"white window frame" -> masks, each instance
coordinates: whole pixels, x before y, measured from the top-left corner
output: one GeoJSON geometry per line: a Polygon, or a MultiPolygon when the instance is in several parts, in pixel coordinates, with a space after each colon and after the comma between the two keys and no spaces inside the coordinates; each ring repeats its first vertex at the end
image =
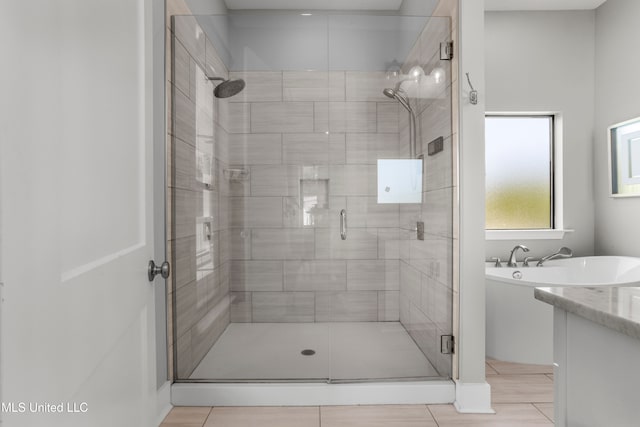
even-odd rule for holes
{"type": "Polygon", "coordinates": [[[523,117],[542,116],[553,116],[553,184],[552,193],[553,201],[552,205],[553,213],[553,228],[549,229],[523,229],[501,230],[485,230],[485,236],[486,240],[545,240],[563,239],[566,233],[574,231],[564,228],[563,214],[564,210],[563,197],[563,152],[562,148],[563,144],[563,118],[561,113],[556,111],[506,111],[492,112],[486,111],[484,117],[491,116],[523,117]]]}

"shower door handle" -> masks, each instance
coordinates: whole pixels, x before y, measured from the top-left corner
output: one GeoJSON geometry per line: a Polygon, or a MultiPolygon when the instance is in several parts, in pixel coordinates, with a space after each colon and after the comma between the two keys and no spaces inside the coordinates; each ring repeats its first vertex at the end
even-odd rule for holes
{"type": "Polygon", "coordinates": [[[342,240],[346,240],[347,236],[347,223],[346,210],[342,209],[340,213],[340,235],[342,240]]]}

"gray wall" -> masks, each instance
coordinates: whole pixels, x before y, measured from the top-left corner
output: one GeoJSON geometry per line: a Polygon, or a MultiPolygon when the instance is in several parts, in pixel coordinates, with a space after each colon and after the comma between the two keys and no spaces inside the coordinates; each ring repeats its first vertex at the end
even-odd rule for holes
{"type": "Polygon", "coordinates": [[[315,13],[311,16],[302,16],[292,11],[280,11],[276,13],[247,13],[213,16],[198,16],[198,22],[205,31],[230,71],[299,71],[306,70],[327,71],[385,71],[395,64],[402,64],[427,21],[425,17],[411,16],[349,15],[315,13]]]}
{"type": "MultiPolygon", "coordinates": [[[[591,146],[593,132],[594,96],[594,11],[556,12],[486,12],[485,17],[486,102],[486,111],[545,111],[560,112],[563,118],[564,212],[564,228],[576,230],[565,235],[564,240],[519,240],[487,241],[486,256],[498,256],[504,259],[514,245],[524,243],[532,250],[528,255],[539,256],[552,252],[561,246],[570,246],[576,255],[591,255],[594,251],[594,241],[593,160],[591,146]]],[[[602,150],[599,155],[607,157],[602,150]]]]}
{"type": "Polygon", "coordinates": [[[399,15],[420,16],[431,16],[438,5],[440,0],[403,0],[403,1],[398,11],[399,15]]]}
{"type": "Polygon", "coordinates": [[[225,0],[185,0],[186,4],[193,15],[221,15],[226,14],[228,10],[224,1],[225,0]]]}
{"type": "Polygon", "coordinates": [[[638,82],[638,71],[640,67],[640,57],[637,53],[640,39],[640,28],[637,23],[640,12],[640,3],[636,0],[609,0],[596,10],[596,41],[595,46],[596,96],[594,145],[595,195],[595,252],[599,255],[617,255],[640,256],[640,227],[637,222],[640,215],[640,198],[613,199],[609,197],[608,165],[606,127],[625,120],[640,116],[640,86],[638,82]]]}

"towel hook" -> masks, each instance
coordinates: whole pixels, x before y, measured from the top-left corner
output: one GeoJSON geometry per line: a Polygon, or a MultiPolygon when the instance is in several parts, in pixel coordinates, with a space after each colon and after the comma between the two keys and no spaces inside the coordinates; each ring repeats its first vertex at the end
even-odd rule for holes
{"type": "Polygon", "coordinates": [[[469,93],[469,97],[470,103],[475,106],[478,102],[478,91],[474,89],[474,88],[470,80],[470,77],[468,72],[467,71],[466,75],[468,83],[471,89],[469,93]]]}

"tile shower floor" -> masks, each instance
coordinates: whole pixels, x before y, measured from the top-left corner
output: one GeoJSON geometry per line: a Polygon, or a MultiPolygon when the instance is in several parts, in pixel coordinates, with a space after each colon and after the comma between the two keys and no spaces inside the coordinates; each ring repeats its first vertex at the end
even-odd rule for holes
{"type": "Polygon", "coordinates": [[[294,380],[298,379],[335,380],[348,380],[438,377],[438,373],[429,362],[403,327],[399,322],[341,322],[335,323],[231,323],[189,378],[194,379],[239,380],[294,380]],[[304,350],[312,350],[316,353],[307,357],[300,353],[304,350]]]}

